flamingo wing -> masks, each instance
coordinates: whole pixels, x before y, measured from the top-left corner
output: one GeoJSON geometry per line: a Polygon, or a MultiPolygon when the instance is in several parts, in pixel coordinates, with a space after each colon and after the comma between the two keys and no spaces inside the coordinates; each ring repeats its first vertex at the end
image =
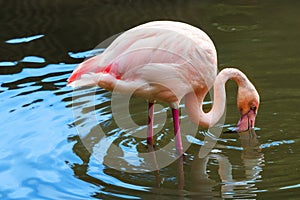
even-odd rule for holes
{"type": "MultiPolygon", "coordinates": [[[[139,87],[144,88],[136,92],[137,96],[150,97],[154,94],[148,91],[159,90],[156,92],[161,92],[168,88],[181,98],[186,93],[190,92],[191,88],[198,87],[200,83],[211,87],[216,76],[217,65],[216,52],[213,43],[205,33],[199,29],[190,25],[178,22],[162,21],[157,21],[144,24],[131,29],[122,34],[101,54],[85,61],[78,66],[68,80],[68,84],[72,86],[82,86],[86,85],[103,87],[108,90],[112,91],[118,82],[120,90],[125,92],[134,88],[139,87]],[[160,85],[165,87],[158,87],[160,85]]],[[[164,99],[163,95],[158,99],[164,99]]],[[[166,98],[165,101],[170,102],[166,98]]]]}

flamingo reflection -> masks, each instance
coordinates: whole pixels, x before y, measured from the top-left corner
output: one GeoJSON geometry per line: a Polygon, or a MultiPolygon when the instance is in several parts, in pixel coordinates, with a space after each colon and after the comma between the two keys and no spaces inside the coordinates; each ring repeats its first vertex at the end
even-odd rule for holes
{"type": "Polygon", "coordinates": [[[232,173],[233,167],[228,157],[219,153],[211,153],[203,158],[199,158],[196,154],[192,163],[191,174],[191,191],[194,195],[208,198],[218,196],[218,192],[214,192],[214,187],[218,185],[218,183],[209,177],[207,166],[208,166],[209,160],[213,160],[217,161],[219,166],[218,170],[218,174],[221,180],[221,198],[229,198],[246,197],[257,196],[252,192],[256,190],[255,182],[261,178],[260,172],[261,173],[264,160],[264,157],[260,150],[260,145],[256,134],[254,130],[239,133],[241,144],[243,149],[241,153],[241,157],[245,171],[244,178],[243,180],[235,180],[232,173]]]}

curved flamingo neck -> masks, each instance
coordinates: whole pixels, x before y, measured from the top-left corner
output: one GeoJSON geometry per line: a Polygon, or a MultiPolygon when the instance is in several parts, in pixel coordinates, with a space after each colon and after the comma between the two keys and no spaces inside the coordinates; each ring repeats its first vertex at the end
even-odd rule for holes
{"type": "Polygon", "coordinates": [[[188,114],[193,122],[200,125],[202,127],[207,128],[211,127],[217,123],[220,119],[224,113],[225,109],[226,102],[226,98],[225,83],[230,79],[234,80],[237,83],[238,87],[246,87],[250,82],[246,76],[240,70],[233,68],[225,68],[218,74],[215,80],[214,85],[214,93],[213,97],[214,101],[213,105],[210,111],[206,113],[203,110],[203,101],[205,97],[208,92],[208,90],[202,92],[197,94],[193,93],[189,93],[186,97],[186,107],[188,114]]]}

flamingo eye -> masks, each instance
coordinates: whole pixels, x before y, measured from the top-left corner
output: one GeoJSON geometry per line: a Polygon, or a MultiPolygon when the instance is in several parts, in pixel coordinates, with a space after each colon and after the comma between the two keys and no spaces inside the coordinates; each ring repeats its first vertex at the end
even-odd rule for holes
{"type": "Polygon", "coordinates": [[[255,111],[256,110],[256,106],[252,105],[250,106],[250,110],[254,110],[255,111]]]}

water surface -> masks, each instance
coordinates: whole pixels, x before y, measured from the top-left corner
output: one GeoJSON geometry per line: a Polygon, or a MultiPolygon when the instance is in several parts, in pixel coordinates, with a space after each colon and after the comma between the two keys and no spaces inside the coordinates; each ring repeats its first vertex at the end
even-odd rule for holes
{"type": "MultiPolygon", "coordinates": [[[[131,1],[65,1],[32,1],[0,1],[1,12],[0,16],[0,111],[1,130],[0,151],[0,199],[96,199],[109,198],[113,199],[170,198],[174,199],[187,198],[215,198],[280,199],[284,198],[295,199],[300,195],[299,124],[300,111],[299,106],[299,52],[299,2],[291,1],[274,1],[270,2],[250,1],[238,4],[233,1],[131,1]],[[91,109],[91,104],[82,93],[96,92],[88,90],[74,91],[66,85],[66,80],[74,68],[88,56],[93,48],[106,38],[142,23],[159,19],[165,19],[183,21],[201,28],[213,39],[218,51],[219,69],[229,66],[234,66],[244,71],[257,87],[261,96],[261,103],[255,131],[244,134],[224,133],[211,153],[206,158],[199,158],[198,154],[206,134],[204,129],[199,129],[196,136],[188,139],[191,144],[183,161],[184,181],[180,178],[178,171],[180,160],[162,168],[159,172],[135,173],[126,173],[103,165],[95,155],[101,141],[95,129],[99,124],[106,133],[107,141],[116,144],[122,151],[128,153],[122,159],[133,162],[128,152],[142,152],[148,150],[144,139],[131,137],[115,123],[111,113],[111,93],[97,88],[94,101],[95,111],[91,109]],[[90,141],[92,151],[83,145],[75,125],[81,125],[86,132],[86,140],[90,141]],[[91,113],[97,113],[97,124],[89,123],[88,118],[91,113]],[[78,118],[74,114],[74,109],[81,109],[82,115],[78,118]]],[[[227,110],[225,131],[234,126],[238,119],[238,113],[236,107],[236,87],[234,83],[227,83],[227,110]]],[[[155,124],[163,129],[157,134],[157,147],[172,140],[172,126],[169,108],[157,110],[156,115],[162,114],[170,116],[165,123],[157,119],[155,124]]],[[[143,128],[147,117],[145,100],[133,99],[131,108],[132,118],[143,128]]]]}

